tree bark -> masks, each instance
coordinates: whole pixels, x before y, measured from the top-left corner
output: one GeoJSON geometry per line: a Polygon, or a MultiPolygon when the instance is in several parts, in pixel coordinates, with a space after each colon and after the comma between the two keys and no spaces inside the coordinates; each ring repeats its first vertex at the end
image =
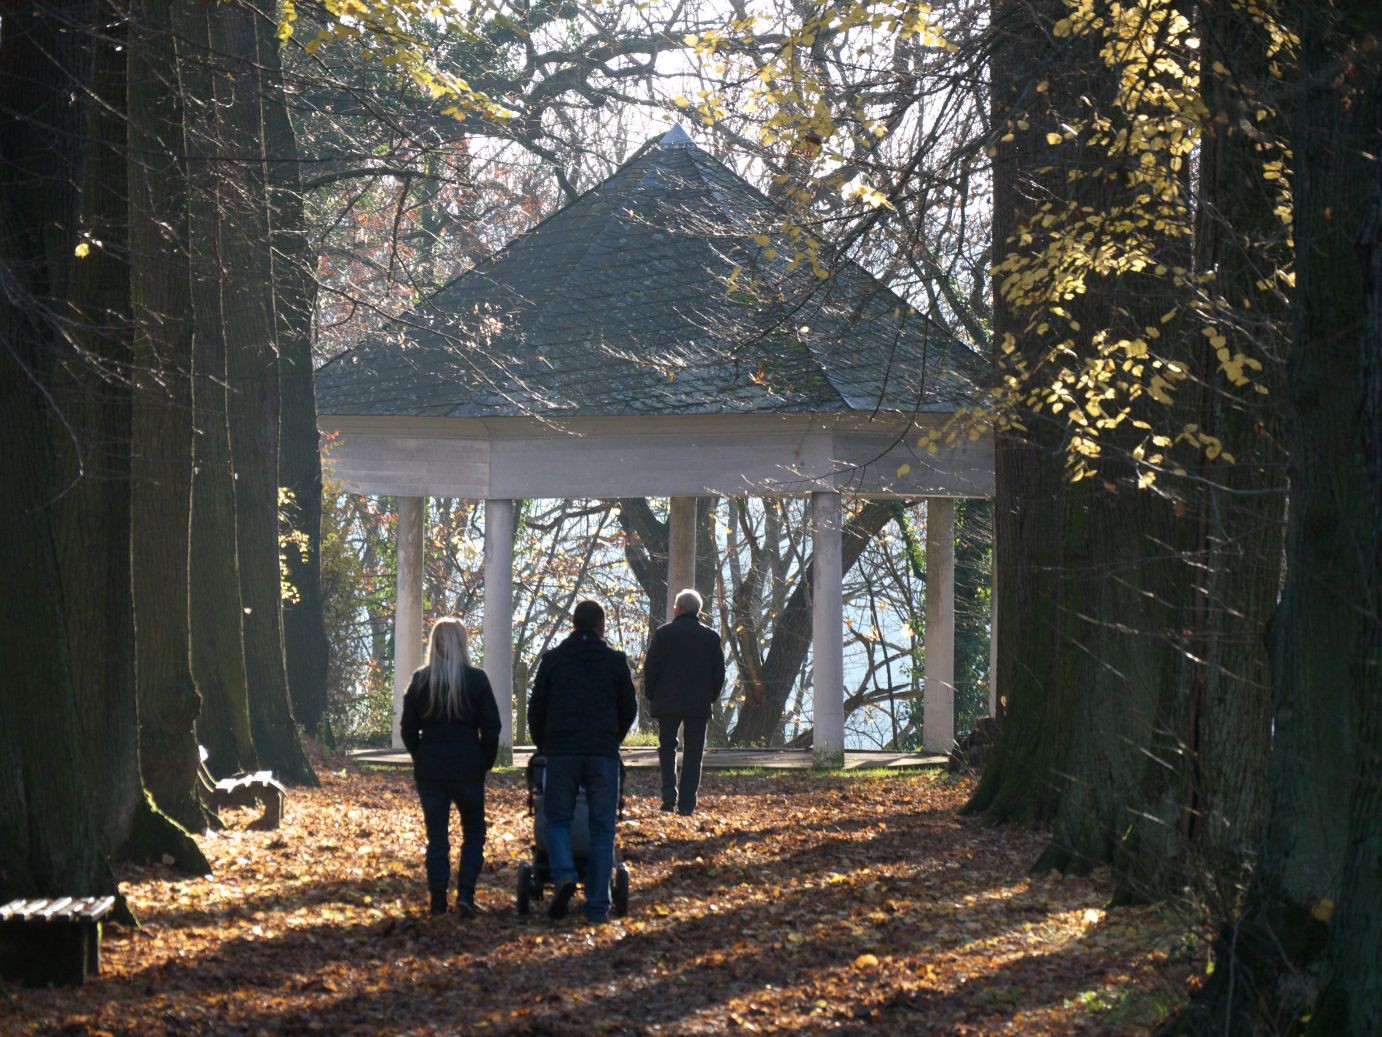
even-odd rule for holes
{"type": "Polygon", "coordinates": [[[1241,917],[1218,940],[1214,974],[1171,1033],[1282,1032],[1296,1028],[1307,1015],[1311,1034],[1376,1034],[1382,1014],[1376,964],[1379,955],[1377,793],[1379,752],[1376,515],[1367,490],[1375,487],[1376,457],[1367,463],[1363,429],[1377,414],[1375,366],[1378,358],[1377,161],[1381,104],[1373,4],[1313,1],[1299,6],[1300,82],[1292,125],[1296,275],[1286,414],[1292,499],[1286,533],[1287,576],[1268,638],[1273,691],[1273,748],[1268,775],[1267,810],[1256,868],[1241,917]]]}
{"type": "Polygon", "coordinates": [[[259,66],[264,77],[261,108],[266,146],[272,263],[281,397],[279,481],[292,497],[286,509],[290,542],[285,550],[286,578],[293,591],[283,605],[283,625],[288,685],[295,717],[309,733],[317,733],[326,711],[328,648],[324,618],[320,560],[322,475],[316,414],[310,329],[315,301],[315,260],[307,238],[297,142],[289,117],[275,30],[278,21],[272,4],[258,19],[259,66]]]}
{"type": "Polygon", "coordinates": [[[1226,444],[1236,460],[1201,463],[1199,485],[1187,494],[1200,527],[1189,570],[1197,586],[1190,613],[1189,683],[1164,688],[1162,747],[1146,765],[1147,805],[1135,815],[1119,855],[1117,902],[1152,899],[1194,883],[1220,919],[1232,918],[1242,900],[1265,798],[1270,736],[1270,681],[1263,633],[1280,589],[1286,482],[1282,419],[1286,297],[1264,271],[1289,266],[1287,228],[1275,211],[1283,200],[1261,172],[1271,154],[1261,142],[1285,141],[1285,112],[1271,75],[1268,32],[1246,10],[1228,3],[1201,7],[1201,89],[1210,115],[1202,132],[1196,266],[1207,288],[1207,317],[1225,335],[1233,352],[1242,351],[1261,367],[1245,384],[1235,385],[1221,372],[1216,350],[1203,335],[1189,335],[1194,351],[1184,359],[1199,383],[1194,423],[1226,444]]]}
{"type": "Polygon", "coordinates": [[[51,7],[8,11],[0,37],[0,139],[0,391],[0,413],[5,414],[5,434],[0,437],[0,484],[6,488],[6,506],[0,509],[0,570],[7,583],[0,600],[0,637],[10,669],[0,687],[0,855],[0,899],[26,895],[84,895],[114,892],[114,881],[101,853],[90,801],[79,717],[69,658],[59,562],[55,547],[53,502],[63,488],[54,481],[52,384],[79,225],[78,188],[82,181],[84,92],[89,83],[88,39],[66,27],[93,25],[95,12],[91,2],[70,2],[51,7]]]}
{"type": "Polygon", "coordinates": [[[213,96],[213,57],[209,49],[206,6],[180,3],[174,10],[179,95],[183,98],[183,143],[188,175],[188,261],[193,319],[192,402],[194,429],[190,574],[193,591],[189,599],[192,670],[204,703],[196,728],[213,775],[222,776],[259,767],[250,723],[248,682],[245,667],[234,492],[227,409],[226,328],[221,306],[220,207],[218,126],[213,96]]]}
{"type": "MultiPolygon", "coordinates": [[[[1168,726],[1161,689],[1185,686],[1183,625],[1191,594],[1183,560],[1195,533],[1178,487],[1163,473],[1159,493],[1138,492],[1134,452],[1142,436],[1131,420],[1101,433],[1097,476],[1074,482],[1066,478],[1066,421],[1054,411],[1029,407],[1017,415],[1021,427],[999,436],[996,457],[1000,621],[999,684],[1010,710],[996,754],[967,809],[995,819],[1051,819],[1052,841],[1034,867],[1080,873],[1112,861],[1121,835],[1150,797],[1163,798],[1165,785],[1149,788],[1143,778],[1146,750],[1168,726]]],[[[1053,20],[1067,13],[1063,4],[1001,4],[994,20],[1003,40],[994,63],[998,124],[1013,136],[995,164],[995,248],[1000,261],[1017,246],[1014,234],[1060,234],[1096,250],[1102,235],[1119,233],[1085,220],[1087,214],[1127,212],[1145,204],[1138,186],[1099,145],[1079,146],[1063,139],[1062,124],[1125,115],[1111,109],[1118,80],[1099,54],[1103,41],[1093,34],[1057,40],[1054,54],[1041,46],[1053,20]],[[1079,206],[1070,216],[1081,223],[1044,230],[1042,207],[1052,198],[1079,206]]],[[[1166,285],[1145,274],[1089,271],[1086,291],[1068,302],[1073,350],[1097,357],[1096,331],[1113,341],[1137,339],[1167,309],[1166,285]]],[[[998,292],[995,340],[1008,341],[1033,370],[1039,369],[1057,339],[1044,335],[1040,298],[1013,299],[998,292]]],[[[1175,424],[1175,411],[1153,405],[1146,396],[1131,404],[1130,418],[1150,424],[1175,424]]],[[[1166,234],[1153,243],[1169,268],[1184,245],[1166,234]]],[[[1159,762],[1167,769],[1177,766],[1163,740],[1159,762]]]]}
{"type": "MultiPolygon", "coordinates": [[[[999,434],[995,441],[994,535],[998,569],[995,610],[998,615],[997,683],[1002,732],[974,795],[963,810],[997,821],[1050,821],[1066,783],[1060,775],[1073,733],[1064,722],[1071,707],[1074,653],[1061,652],[1062,640],[1047,625],[1069,621],[1063,574],[1051,556],[1063,533],[1054,507],[1067,487],[1058,447],[1061,431],[1047,420],[1033,419],[1025,435],[999,434]]],[[[1023,129],[1015,116],[1037,97],[1034,87],[1050,66],[1042,61],[1051,46],[1046,32],[1064,7],[1047,0],[1030,8],[1013,0],[993,0],[995,42],[990,67],[995,125],[1010,126],[1010,140],[1000,141],[993,165],[994,187],[993,245],[995,266],[1005,257],[1014,232],[1034,219],[1040,199],[1064,188],[1064,171],[1046,167],[1053,161],[1043,131],[1033,120],[1023,129]]],[[[994,292],[994,343],[1001,343],[1010,334],[1021,343],[1026,319],[998,290],[994,292]]],[[[1044,115],[1059,120],[1054,101],[1044,115]]],[[[1061,85],[1063,98],[1075,88],[1061,85]]]]}
{"type": "Polygon", "coordinates": [[[99,847],[112,856],[145,860],[171,855],[183,870],[204,875],[210,867],[189,834],[155,809],[144,789],[140,772],[133,598],[132,594],[130,482],[131,365],[130,284],[126,245],[125,88],[124,26],[118,13],[103,4],[90,38],[94,54],[81,224],[84,233],[97,243],[74,267],[70,299],[73,349],[64,352],[52,395],[58,410],[53,431],[60,485],[69,487],[53,504],[72,680],[77,704],[93,822],[99,847]]]}
{"type": "Polygon", "coordinates": [[[200,830],[205,817],[194,793],[199,759],[194,729],[201,704],[191,675],[188,612],[188,558],[192,465],[190,292],[186,274],[186,203],[181,154],[181,114],[175,87],[168,79],[175,66],[168,0],[135,0],[131,10],[128,80],[129,156],[129,241],[135,366],[132,429],[132,553],[140,732],[140,760],[145,783],[160,809],[189,829],[200,830]]]}
{"type": "Polygon", "coordinates": [[[1367,630],[1352,684],[1357,715],[1357,745],[1349,819],[1349,838],[1339,900],[1341,915],[1331,940],[1328,980],[1312,1016],[1308,1037],[1327,1037],[1334,1034],[1374,1034],[1382,1032],[1382,973],[1377,966],[1382,954],[1382,844],[1382,706],[1382,605],[1382,161],[1377,161],[1382,140],[1382,83],[1374,50],[1370,78],[1356,85],[1361,92],[1371,92],[1372,125],[1370,198],[1358,238],[1359,263],[1363,276],[1365,317],[1361,337],[1362,426],[1366,464],[1367,523],[1372,533],[1362,563],[1367,592],[1364,620],[1367,630]]]}
{"type": "Polygon", "coordinates": [[[245,2],[215,5],[208,13],[210,51],[226,63],[214,76],[214,96],[220,122],[223,180],[218,254],[221,261],[222,316],[226,330],[230,444],[235,477],[236,528],[251,725],[259,759],[286,782],[315,784],[315,777],[302,750],[288,692],[283,642],[278,509],[280,386],[274,310],[269,211],[260,105],[264,85],[258,69],[257,13],[245,2]]]}

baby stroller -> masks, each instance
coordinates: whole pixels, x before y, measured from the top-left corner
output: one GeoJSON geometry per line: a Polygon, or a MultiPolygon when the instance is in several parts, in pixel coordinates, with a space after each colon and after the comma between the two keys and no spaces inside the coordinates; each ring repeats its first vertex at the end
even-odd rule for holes
{"type": "MultiPolygon", "coordinates": [[[[531,859],[519,863],[516,884],[516,904],[518,915],[528,915],[532,899],[542,899],[546,887],[553,884],[547,848],[544,797],[546,758],[535,754],[529,761],[526,770],[529,815],[533,817],[534,840],[531,859]]],[[[583,884],[589,849],[588,809],[585,790],[578,792],[572,821],[571,836],[576,868],[583,884]]],[[[614,868],[611,874],[611,916],[620,918],[627,913],[629,898],[629,874],[626,864],[620,859],[616,845],[614,868]]],[[[622,818],[624,813],[625,768],[621,760],[619,768],[618,817],[622,818]]]]}

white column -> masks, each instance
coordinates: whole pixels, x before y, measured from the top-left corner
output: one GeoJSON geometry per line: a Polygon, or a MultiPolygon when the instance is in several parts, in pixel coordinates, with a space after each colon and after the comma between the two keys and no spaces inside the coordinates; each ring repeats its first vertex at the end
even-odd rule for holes
{"type": "Polygon", "coordinates": [[[671,497],[669,504],[669,544],[666,616],[668,621],[672,620],[675,607],[675,597],[681,590],[694,587],[695,575],[697,497],[671,497]]]}
{"type": "Polygon", "coordinates": [[[927,498],[926,548],[924,710],[923,747],[929,752],[950,753],[954,741],[954,505],[951,499],[927,498]]]}
{"type": "Polygon", "coordinates": [[[997,717],[998,692],[997,686],[998,632],[998,564],[997,541],[997,512],[996,501],[993,510],[994,534],[991,555],[991,611],[989,629],[990,646],[988,682],[988,716],[997,717]]]}
{"type": "Polygon", "coordinates": [[[813,625],[812,629],[814,734],[813,755],[818,766],[842,766],[844,745],[843,620],[841,514],[841,498],[838,492],[814,492],[811,497],[811,525],[813,533],[813,625]]]}
{"type": "Polygon", "coordinates": [[[512,653],[513,637],[513,550],[514,506],[511,500],[487,499],[485,505],[484,580],[483,665],[494,693],[501,721],[501,755],[507,753],[510,763],[513,741],[512,719],[513,709],[512,653]]]}
{"type": "Polygon", "coordinates": [[[414,671],[420,666],[423,653],[422,613],[424,556],[423,528],[425,508],[425,497],[399,497],[396,536],[397,577],[394,628],[394,690],[392,744],[394,748],[402,748],[400,726],[403,698],[414,671]]]}

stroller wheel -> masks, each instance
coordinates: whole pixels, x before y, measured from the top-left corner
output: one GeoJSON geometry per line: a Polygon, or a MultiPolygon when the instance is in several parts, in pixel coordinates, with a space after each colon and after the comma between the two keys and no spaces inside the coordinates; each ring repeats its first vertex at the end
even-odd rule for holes
{"type": "Polygon", "coordinates": [[[527,861],[523,861],[518,864],[516,887],[516,907],[518,915],[528,915],[532,890],[532,864],[527,861]]]}
{"type": "Polygon", "coordinates": [[[611,898],[612,902],[611,914],[615,917],[622,917],[627,914],[629,901],[629,873],[626,865],[622,862],[617,865],[612,880],[611,898]]]}

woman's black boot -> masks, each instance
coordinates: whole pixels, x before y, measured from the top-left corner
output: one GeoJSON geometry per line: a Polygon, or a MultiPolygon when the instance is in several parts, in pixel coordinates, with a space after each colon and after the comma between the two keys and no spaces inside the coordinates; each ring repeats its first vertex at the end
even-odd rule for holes
{"type": "Polygon", "coordinates": [[[479,910],[472,891],[460,890],[457,897],[456,906],[457,913],[464,918],[472,918],[479,914],[479,910]]]}
{"type": "Polygon", "coordinates": [[[446,890],[440,891],[432,891],[430,895],[430,915],[438,915],[444,914],[448,911],[446,890]]]}

